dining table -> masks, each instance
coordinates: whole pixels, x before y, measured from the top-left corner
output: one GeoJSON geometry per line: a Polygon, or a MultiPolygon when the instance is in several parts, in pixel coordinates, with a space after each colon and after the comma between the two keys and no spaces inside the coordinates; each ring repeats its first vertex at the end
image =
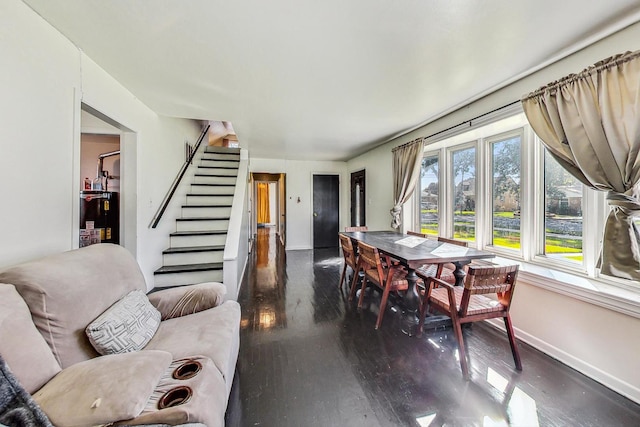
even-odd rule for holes
{"type": "Polygon", "coordinates": [[[456,279],[455,285],[460,286],[464,285],[465,275],[464,266],[474,260],[481,259],[489,259],[495,257],[494,253],[469,247],[461,246],[439,241],[435,238],[425,238],[393,231],[358,231],[354,232],[340,232],[351,239],[356,247],[358,242],[363,242],[378,249],[382,253],[386,254],[404,266],[407,270],[408,289],[402,298],[404,311],[402,331],[410,336],[416,335],[419,321],[418,315],[419,311],[420,297],[417,284],[419,280],[415,270],[426,264],[436,264],[451,263],[455,265],[454,275],[456,279]]]}

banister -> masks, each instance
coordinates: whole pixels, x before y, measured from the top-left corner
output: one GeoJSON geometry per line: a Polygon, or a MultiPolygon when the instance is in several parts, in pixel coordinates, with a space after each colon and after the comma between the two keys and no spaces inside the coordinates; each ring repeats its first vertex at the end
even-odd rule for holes
{"type": "Polygon", "coordinates": [[[156,228],[160,221],[174,194],[193,159],[209,129],[210,125],[207,125],[202,132],[194,148],[179,171],[163,201],[151,222],[150,227],[152,228],[156,228]]]}

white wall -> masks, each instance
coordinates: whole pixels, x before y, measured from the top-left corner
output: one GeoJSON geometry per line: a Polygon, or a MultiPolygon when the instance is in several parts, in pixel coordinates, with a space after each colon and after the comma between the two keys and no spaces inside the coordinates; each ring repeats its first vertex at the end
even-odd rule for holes
{"type": "MultiPolygon", "coordinates": [[[[640,403],[640,370],[634,368],[638,366],[637,356],[640,352],[640,319],[541,288],[531,281],[519,280],[512,311],[513,320],[519,337],[545,352],[640,403]]],[[[473,103],[466,107],[349,161],[346,168],[350,172],[366,167],[367,211],[367,225],[372,229],[389,229],[389,210],[392,202],[391,155],[392,148],[421,136],[426,136],[518,100],[523,96],[539,87],[571,73],[575,73],[600,60],[618,53],[640,49],[640,23],[628,28],[473,103]]],[[[528,369],[525,359],[524,370],[528,369]]]]}
{"type": "Polygon", "coordinates": [[[82,102],[131,130],[124,139],[124,144],[135,144],[130,160],[136,163],[127,167],[123,156],[123,169],[135,174],[131,191],[124,191],[129,198],[125,211],[137,217],[128,224],[133,224],[134,244],[129,245],[137,257],[150,286],[153,282],[153,270],[161,265],[161,252],[168,244],[168,233],[176,224],[165,220],[157,230],[148,229],[148,225],[183,161],[183,144],[186,139],[193,143],[200,132],[200,123],[190,120],[166,118],[157,115],[29,8],[17,0],[8,0],[0,3],[0,49],[4,62],[0,70],[0,149],[0,198],[2,205],[0,212],[0,268],[41,256],[77,247],[78,193],[80,189],[80,110],[82,102]]]}
{"type": "Polygon", "coordinates": [[[286,206],[287,212],[286,249],[311,249],[313,245],[313,218],[312,214],[313,202],[313,191],[312,180],[313,174],[338,174],[340,178],[340,230],[348,223],[349,201],[349,179],[346,170],[346,162],[318,161],[295,161],[291,160],[250,158],[250,172],[279,173],[286,173],[286,206]],[[297,201],[299,196],[301,202],[297,201]]]}

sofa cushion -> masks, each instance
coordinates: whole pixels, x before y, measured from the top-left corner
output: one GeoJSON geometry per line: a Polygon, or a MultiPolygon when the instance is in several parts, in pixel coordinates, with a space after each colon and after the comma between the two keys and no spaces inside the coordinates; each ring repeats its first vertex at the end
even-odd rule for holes
{"type": "Polygon", "coordinates": [[[123,247],[111,244],[99,244],[46,257],[38,260],[13,267],[0,273],[0,282],[13,284],[28,305],[35,324],[51,349],[62,369],[78,362],[92,358],[98,355],[91,345],[85,333],[86,326],[115,302],[134,289],[147,290],[144,278],[133,256],[123,247]]]}
{"type": "Polygon", "coordinates": [[[0,355],[0,426],[22,426],[53,427],[45,414],[21,385],[0,355]]]}
{"type": "Polygon", "coordinates": [[[154,335],[160,323],[161,314],[149,301],[145,293],[140,290],[134,290],[114,304],[87,326],[86,332],[93,347],[102,355],[138,351],[144,348],[154,335]]]}
{"type": "Polygon", "coordinates": [[[28,307],[13,285],[0,284],[0,353],[15,376],[27,392],[34,393],[61,370],[61,368],[47,344],[34,325],[28,307]]]}
{"type": "Polygon", "coordinates": [[[226,293],[226,288],[222,283],[214,282],[207,282],[186,286],[181,286],[152,292],[147,296],[151,302],[162,314],[162,320],[178,317],[194,313],[218,306],[224,302],[224,296],[226,293]]]}
{"type": "Polygon", "coordinates": [[[61,427],[99,425],[115,421],[130,419],[136,417],[141,413],[160,380],[172,361],[172,357],[169,353],[160,351],[141,351],[139,352],[103,356],[76,364],[63,370],[33,396],[35,400],[47,415],[54,425],[61,427]]]}
{"type": "Polygon", "coordinates": [[[145,349],[154,349],[168,351],[177,359],[197,354],[210,358],[223,375],[229,392],[233,380],[239,345],[240,307],[238,303],[230,300],[217,307],[186,316],[166,320],[161,322],[157,332],[145,349]]]}

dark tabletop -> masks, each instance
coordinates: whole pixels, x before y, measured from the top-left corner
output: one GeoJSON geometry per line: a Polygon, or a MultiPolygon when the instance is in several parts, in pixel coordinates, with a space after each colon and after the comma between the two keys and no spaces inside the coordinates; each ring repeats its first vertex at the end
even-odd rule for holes
{"type": "Polygon", "coordinates": [[[342,232],[341,234],[347,236],[353,240],[360,241],[375,247],[406,265],[410,268],[416,268],[424,264],[434,264],[452,262],[461,262],[465,263],[475,259],[483,259],[496,257],[493,253],[472,248],[467,248],[438,241],[435,239],[424,239],[424,242],[414,247],[409,247],[396,242],[403,239],[416,237],[391,231],[368,231],[366,232],[342,232]]]}

